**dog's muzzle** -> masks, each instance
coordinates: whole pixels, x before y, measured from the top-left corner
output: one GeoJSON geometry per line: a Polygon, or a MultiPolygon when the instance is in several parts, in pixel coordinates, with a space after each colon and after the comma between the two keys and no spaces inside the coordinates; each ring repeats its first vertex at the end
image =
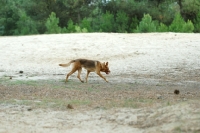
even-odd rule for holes
{"type": "Polygon", "coordinates": [[[111,72],[109,71],[104,72],[107,74],[108,74],[111,72]]]}

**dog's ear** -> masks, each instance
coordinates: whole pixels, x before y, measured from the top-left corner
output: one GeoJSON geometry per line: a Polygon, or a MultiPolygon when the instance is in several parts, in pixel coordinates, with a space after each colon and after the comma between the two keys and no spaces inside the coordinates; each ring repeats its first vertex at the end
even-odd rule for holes
{"type": "Polygon", "coordinates": [[[106,66],[108,66],[108,62],[106,62],[106,66]]]}

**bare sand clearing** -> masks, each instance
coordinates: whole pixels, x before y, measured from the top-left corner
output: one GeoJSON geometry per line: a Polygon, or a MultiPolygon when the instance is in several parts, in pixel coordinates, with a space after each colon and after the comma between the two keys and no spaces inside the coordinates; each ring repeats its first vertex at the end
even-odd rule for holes
{"type": "MultiPolygon", "coordinates": [[[[80,58],[85,58],[97,60],[104,62],[105,61],[109,62],[111,74],[107,77],[114,81],[115,77],[122,74],[126,74],[130,77],[125,79],[128,83],[132,81],[137,77],[142,77],[154,75],[158,79],[162,79],[162,76],[167,76],[168,80],[173,79],[173,75],[180,75],[175,80],[181,80],[191,75],[185,74],[186,73],[197,72],[199,75],[200,65],[199,57],[200,59],[200,34],[188,34],[166,33],[161,34],[157,33],[149,34],[118,34],[94,33],[92,34],[70,34],[48,35],[25,36],[21,37],[0,37],[0,56],[1,58],[0,69],[7,72],[0,74],[7,75],[12,75],[21,70],[25,72],[29,78],[37,74],[37,78],[54,78],[50,75],[63,74],[67,72],[72,68],[61,68],[56,64],[62,63],[66,63],[73,59],[80,58]]],[[[118,81],[124,77],[122,77],[115,79],[118,81]]],[[[63,76],[58,76],[57,78],[63,78],[63,76]]]]}
{"type": "MultiPolygon", "coordinates": [[[[159,84],[159,82],[170,84],[178,84],[183,85],[192,84],[196,86],[200,86],[200,34],[161,33],[141,34],[125,34],[103,33],[94,33],[90,34],[68,34],[46,35],[23,36],[17,37],[0,37],[0,77],[12,76],[13,79],[31,80],[48,79],[60,80],[65,78],[65,74],[72,68],[63,68],[58,66],[59,63],[66,63],[73,59],[80,58],[85,58],[109,62],[111,73],[110,75],[105,75],[108,80],[111,84],[124,82],[131,83],[151,84],[159,84]],[[18,71],[23,71],[26,76],[20,76],[18,71]]],[[[128,133],[139,132],[149,133],[162,132],[200,132],[200,104],[194,100],[170,106],[134,109],[121,108],[105,110],[91,110],[81,111],[77,110],[57,111],[41,109],[36,109],[32,111],[28,111],[27,106],[10,105],[0,104],[0,133],[15,132],[61,132],[76,133],[80,132],[95,133],[93,132],[119,133],[124,132],[128,133]]],[[[88,81],[90,83],[105,82],[94,74],[90,74],[88,81]]],[[[70,79],[73,80],[78,80],[75,73],[70,79]]],[[[85,77],[85,71],[82,71],[82,77],[85,77]]]]}

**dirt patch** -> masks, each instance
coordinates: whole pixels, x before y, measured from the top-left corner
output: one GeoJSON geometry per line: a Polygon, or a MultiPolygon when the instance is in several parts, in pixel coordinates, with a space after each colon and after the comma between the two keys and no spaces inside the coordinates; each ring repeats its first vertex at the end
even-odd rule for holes
{"type": "Polygon", "coordinates": [[[77,82],[69,81],[67,84],[62,81],[54,81],[50,80],[38,81],[14,81],[6,80],[0,88],[0,99],[1,103],[0,116],[1,122],[0,126],[1,132],[13,132],[11,131],[21,132],[21,130],[28,132],[67,132],[93,132],[167,132],[199,132],[200,114],[200,108],[199,103],[200,91],[198,86],[190,85],[169,85],[164,84],[154,85],[134,83],[117,83],[113,84],[95,83],[86,84],[77,82]],[[174,94],[174,90],[179,90],[180,94],[174,94]],[[73,106],[74,109],[68,109],[69,104],[73,106]]]}
{"type": "Polygon", "coordinates": [[[109,83],[91,83],[89,84],[70,81],[67,84],[62,81],[54,81],[50,80],[34,81],[29,80],[25,81],[21,80],[13,81],[8,80],[4,81],[4,85],[1,86],[1,93],[0,93],[2,101],[8,101],[12,99],[14,103],[20,102],[29,105],[33,104],[33,106],[37,108],[41,103],[41,107],[57,109],[62,110],[66,110],[67,105],[70,104],[74,105],[76,109],[89,109],[100,108],[109,109],[115,107],[131,107],[135,108],[148,107],[154,106],[156,102],[156,104],[160,104],[171,105],[175,103],[189,100],[194,99],[198,99],[200,96],[199,90],[199,86],[194,84],[188,85],[173,85],[158,83],[160,84],[155,85],[135,83],[117,83],[113,84],[109,83]],[[175,90],[179,90],[179,94],[174,93],[175,90]]]}

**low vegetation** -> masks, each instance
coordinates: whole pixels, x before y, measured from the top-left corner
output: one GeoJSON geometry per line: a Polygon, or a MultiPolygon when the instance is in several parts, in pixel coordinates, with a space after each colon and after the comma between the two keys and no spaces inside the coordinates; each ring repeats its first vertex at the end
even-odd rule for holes
{"type": "Polygon", "coordinates": [[[186,100],[192,99],[196,99],[200,93],[196,93],[196,88],[192,89],[190,93],[186,93],[188,87],[182,86],[169,86],[160,84],[158,85],[147,85],[136,83],[118,83],[114,84],[94,83],[81,83],[72,81],[70,80],[67,84],[63,81],[59,81],[45,80],[42,81],[38,80],[16,80],[4,78],[1,78],[0,93],[0,103],[7,104],[11,104],[26,105],[30,106],[34,108],[50,108],[58,110],[63,110],[67,109],[68,104],[72,105],[74,108],[85,109],[93,109],[98,108],[107,109],[115,107],[135,108],[148,107],[158,105],[162,105],[169,106],[174,104],[178,102],[182,102],[186,100]],[[179,89],[182,93],[178,95],[174,94],[174,89],[179,89]]]}
{"type": "Polygon", "coordinates": [[[29,0],[23,1],[25,0],[2,0],[0,3],[0,35],[19,35],[38,34],[65,33],[100,32],[136,33],[139,32],[189,32],[187,33],[196,32],[200,32],[200,0],[128,0],[113,0],[105,1],[99,0],[95,1],[91,0],[46,0],[42,1],[38,0],[33,1],[29,0]]]}

